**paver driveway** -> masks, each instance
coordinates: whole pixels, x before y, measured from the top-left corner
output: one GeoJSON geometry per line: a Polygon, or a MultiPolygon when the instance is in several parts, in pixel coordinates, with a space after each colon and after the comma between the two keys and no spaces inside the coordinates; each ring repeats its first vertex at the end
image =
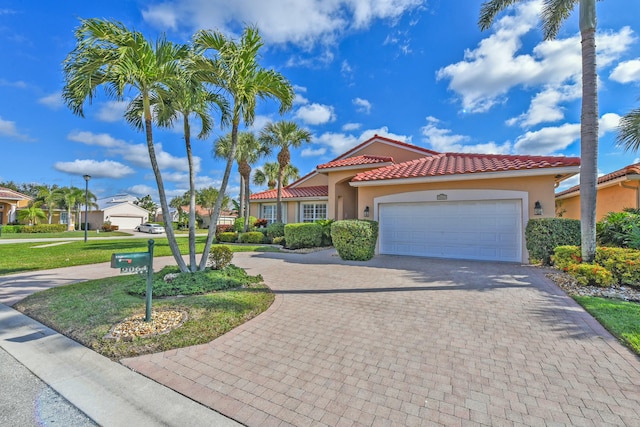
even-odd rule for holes
{"type": "Polygon", "coordinates": [[[366,426],[463,425],[640,425],[640,360],[622,346],[584,311],[545,277],[542,269],[511,264],[380,256],[367,263],[343,262],[330,250],[311,254],[235,254],[234,263],[261,275],[278,296],[269,311],[209,344],[124,360],[124,364],[248,426],[292,425],[366,426]]]}

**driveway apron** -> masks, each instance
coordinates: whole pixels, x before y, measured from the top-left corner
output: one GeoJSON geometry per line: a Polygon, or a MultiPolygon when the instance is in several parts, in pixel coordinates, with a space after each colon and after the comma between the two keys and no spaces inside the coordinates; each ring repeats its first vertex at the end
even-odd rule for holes
{"type": "Polygon", "coordinates": [[[125,365],[247,426],[320,425],[336,426],[503,425],[638,425],[640,418],[640,359],[621,345],[588,314],[544,276],[544,269],[516,264],[379,256],[368,262],[345,262],[331,250],[312,254],[236,253],[234,263],[263,278],[278,296],[267,312],[208,344],[122,360],[125,365]]]}

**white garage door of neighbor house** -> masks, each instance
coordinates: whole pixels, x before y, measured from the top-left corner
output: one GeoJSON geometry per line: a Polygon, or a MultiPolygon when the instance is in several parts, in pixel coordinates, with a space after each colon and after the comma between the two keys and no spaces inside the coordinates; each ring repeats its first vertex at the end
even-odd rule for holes
{"type": "Polygon", "coordinates": [[[522,262],[522,239],[521,200],[483,200],[478,201],[425,202],[413,203],[388,203],[379,205],[380,233],[379,253],[386,254],[480,260],[490,260],[522,262]]]}
{"type": "Polygon", "coordinates": [[[140,225],[143,221],[143,217],[125,217],[113,216],[109,219],[113,225],[117,225],[121,230],[134,229],[138,225],[140,225]]]}

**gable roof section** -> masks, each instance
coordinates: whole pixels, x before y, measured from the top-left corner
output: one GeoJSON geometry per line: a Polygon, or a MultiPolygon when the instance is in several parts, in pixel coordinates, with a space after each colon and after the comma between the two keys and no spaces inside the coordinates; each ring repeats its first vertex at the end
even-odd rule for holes
{"type": "Polygon", "coordinates": [[[388,156],[383,156],[361,155],[362,156],[349,157],[344,159],[332,161],[324,164],[318,165],[316,169],[320,170],[324,169],[345,168],[349,168],[354,167],[371,165],[389,163],[393,163],[393,158],[388,156]]]}
{"type": "Polygon", "coordinates": [[[33,198],[29,196],[19,192],[10,189],[5,187],[0,187],[0,199],[11,200],[32,200],[33,198]]]}
{"type": "Polygon", "coordinates": [[[530,156],[484,154],[452,153],[442,153],[436,155],[360,173],[353,178],[352,182],[361,183],[377,181],[399,180],[419,178],[463,176],[468,174],[491,173],[513,171],[541,170],[550,168],[579,167],[580,159],[576,157],[530,156]]]}
{"type": "MultiPolygon", "coordinates": [[[[290,186],[282,189],[282,199],[301,198],[313,198],[328,197],[328,186],[315,186],[292,188],[290,186]]],[[[250,197],[251,200],[275,200],[277,197],[277,189],[273,189],[258,193],[252,194],[250,197]]]]}
{"type": "Polygon", "coordinates": [[[351,154],[356,152],[376,142],[381,142],[390,145],[399,146],[397,147],[408,149],[412,151],[420,153],[428,156],[440,154],[440,153],[435,151],[407,143],[392,139],[380,136],[376,134],[371,138],[354,147],[346,152],[337,157],[330,162],[329,163],[349,157],[351,157],[351,154]]]}
{"type": "MultiPolygon", "coordinates": [[[[602,176],[598,178],[597,182],[597,186],[602,186],[612,181],[617,180],[621,178],[627,178],[628,175],[640,175],[640,163],[636,163],[624,167],[620,169],[610,173],[602,176]]],[[[576,192],[576,196],[579,192],[580,187],[581,186],[577,185],[556,194],[556,197],[559,197],[571,195],[576,192]]]]}

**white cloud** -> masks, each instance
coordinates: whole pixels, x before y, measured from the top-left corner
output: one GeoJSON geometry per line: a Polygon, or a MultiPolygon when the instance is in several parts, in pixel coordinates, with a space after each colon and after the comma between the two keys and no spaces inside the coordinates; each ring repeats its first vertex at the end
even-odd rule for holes
{"type": "Polygon", "coordinates": [[[54,110],[57,110],[65,106],[60,92],[56,92],[41,98],[37,102],[50,108],[54,110]]]}
{"type": "Polygon", "coordinates": [[[123,120],[124,114],[129,103],[129,101],[109,101],[102,104],[101,105],[98,111],[97,116],[98,119],[105,122],[117,122],[123,120]]]}
{"type": "Polygon", "coordinates": [[[5,79],[0,79],[0,86],[7,86],[14,87],[22,89],[26,89],[30,86],[25,82],[20,80],[18,81],[9,81],[5,79]]]}
{"type": "Polygon", "coordinates": [[[627,61],[619,63],[610,74],[610,79],[611,79],[620,83],[640,82],[640,59],[635,59],[633,60],[627,61]]]}
{"type": "Polygon", "coordinates": [[[295,114],[295,118],[299,119],[308,124],[317,125],[335,121],[334,107],[321,104],[313,103],[307,105],[301,106],[295,114]]]}
{"type": "MultiPolygon", "coordinates": [[[[184,172],[188,171],[188,162],[186,157],[177,157],[163,150],[161,143],[155,143],[155,152],[158,165],[163,175],[169,171],[180,171],[184,172]]],[[[114,150],[110,153],[119,155],[129,162],[137,166],[147,168],[151,168],[147,146],[144,144],[136,144],[114,150]]],[[[201,159],[197,156],[193,156],[193,163],[195,172],[200,171],[201,159]]]]}
{"type": "Polygon", "coordinates": [[[492,142],[480,144],[464,144],[470,140],[469,136],[452,134],[452,131],[441,127],[442,122],[434,117],[430,116],[426,118],[428,124],[421,129],[423,137],[423,141],[429,144],[433,150],[440,152],[484,153],[501,154],[508,154],[511,149],[511,144],[507,142],[501,145],[492,142]]]}
{"type": "Polygon", "coordinates": [[[558,121],[564,119],[564,110],[560,105],[560,103],[579,99],[581,95],[581,87],[577,84],[572,85],[556,86],[549,86],[544,89],[533,97],[527,112],[517,117],[507,120],[507,124],[510,126],[517,124],[525,128],[531,127],[541,123],[558,121]]]}
{"type": "Polygon", "coordinates": [[[301,153],[301,157],[317,157],[321,156],[325,154],[327,150],[325,147],[321,147],[323,148],[312,149],[314,148],[307,148],[303,149],[301,153]]]}
{"type": "MultiPolygon", "coordinates": [[[[156,187],[154,187],[142,184],[137,184],[139,185],[134,185],[127,188],[127,192],[134,195],[138,197],[143,197],[147,195],[150,195],[154,201],[158,199],[158,191],[156,187]]],[[[171,196],[169,195],[169,191],[167,191],[166,194],[168,198],[177,196],[181,196],[185,192],[183,191],[178,194],[171,196]]]]}
{"type": "Polygon", "coordinates": [[[347,123],[343,125],[341,129],[346,132],[353,131],[358,129],[362,126],[361,123],[347,123]]]}
{"type": "Polygon", "coordinates": [[[108,148],[112,148],[125,147],[128,145],[125,141],[117,139],[105,133],[95,134],[89,131],[74,131],[67,135],[68,140],[82,143],[88,145],[98,146],[108,148]]]}
{"type": "Polygon", "coordinates": [[[296,93],[294,97],[293,104],[296,105],[301,105],[308,104],[308,99],[301,95],[297,93],[296,93]]]}
{"type": "Polygon", "coordinates": [[[327,146],[330,150],[332,154],[337,155],[341,154],[361,143],[377,135],[405,142],[411,142],[411,136],[395,134],[391,132],[389,132],[388,127],[385,126],[378,129],[369,129],[362,132],[359,136],[343,133],[326,132],[314,139],[314,142],[327,146]]]}
{"type": "Polygon", "coordinates": [[[89,160],[91,159],[83,160],[77,159],[72,162],[56,162],[54,165],[54,169],[66,173],[80,175],[89,174],[93,178],[121,178],[135,172],[133,169],[121,163],[107,160],[103,161],[89,160]]]}
{"type": "Polygon", "coordinates": [[[259,132],[269,123],[273,121],[273,118],[269,116],[261,115],[256,115],[253,122],[251,126],[247,128],[248,131],[253,132],[259,132]]]}
{"type": "Polygon", "coordinates": [[[370,114],[371,109],[372,105],[368,100],[357,97],[357,98],[353,99],[352,101],[353,103],[356,107],[356,111],[362,113],[366,114],[370,114]]]}
{"type": "Polygon", "coordinates": [[[226,33],[232,33],[239,23],[256,23],[266,42],[281,44],[290,43],[308,48],[318,44],[328,45],[347,32],[366,28],[377,20],[394,20],[411,10],[418,8],[423,4],[423,0],[276,0],[267,2],[260,0],[170,0],[159,4],[151,5],[142,11],[143,19],[161,30],[175,30],[186,29],[190,31],[202,28],[216,28],[226,33]]]}
{"type": "Polygon", "coordinates": [[[0,134],[5,136],[14,138],[25,141],[34,141],[29,136],[20,132],[17,128],[15,122],[11,121],[3,120],[0,116],[0,134]]]}

